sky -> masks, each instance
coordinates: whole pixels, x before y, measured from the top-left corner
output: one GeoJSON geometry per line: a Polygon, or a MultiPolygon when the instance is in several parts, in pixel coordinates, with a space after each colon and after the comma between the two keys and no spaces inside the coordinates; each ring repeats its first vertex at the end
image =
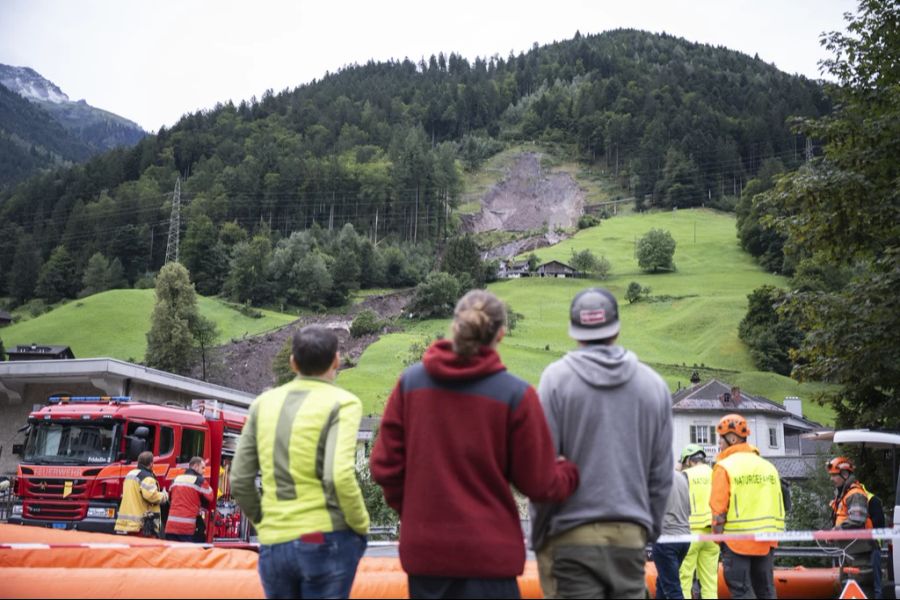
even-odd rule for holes
{"type": "Polygon", "coordinates": [[[415,62],[438,52],[456,53],[470,59],[515,53],[572,37],[577,30],[588,35],[622,27],[663,32],[693,41],[726,47],[759,57],[784,71],[821,79],[818,62],[829,56],[819,42],[821,32],[847,30],[843,13],[856,11],[856,0],[551,0],[538,3],[527,0],[457,0],[439,3],[420,0],[333,1],[279,0],[0,0],[0,64],[30,67],[60,87],[73,100],[85,99],[88,103],[132,120],[150,132],[175,124],[182,114],[212,107],[217,103],[260,97],[265,90],[291,89],[348,65],[408,57],[415,62]]]}

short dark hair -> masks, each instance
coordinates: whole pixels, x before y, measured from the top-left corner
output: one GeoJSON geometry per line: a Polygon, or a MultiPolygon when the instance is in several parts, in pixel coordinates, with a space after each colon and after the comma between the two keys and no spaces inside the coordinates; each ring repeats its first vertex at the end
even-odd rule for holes
{"type": "Polygon", "coordinates": [[[308,325],[296,332],[293,337],[292,348],[292,355],[301,375],[320,375],[328,371],[338,350],[338,339],[334,332],[320,325],[308,325]]]}
{"type": "Polygon", "coordinates": [[[137,460],[137,464],[146,468],[149,469],[152,467],[154,455],[151,451],[142,451],[138,456],[137,460]]]}

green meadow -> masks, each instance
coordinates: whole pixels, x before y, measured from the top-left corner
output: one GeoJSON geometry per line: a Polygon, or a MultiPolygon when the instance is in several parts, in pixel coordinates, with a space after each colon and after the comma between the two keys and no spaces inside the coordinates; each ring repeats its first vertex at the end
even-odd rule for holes
{"type": "MultiPolygon", "coordinates": [[[[776,374],[756,371],[748,349],[738,337],[738,326],[746,311],[748,294],[761,285],[785,286],[787,279],[764,272],[737,244],[734,216],[703,209],[621,215],[581,232],[559,245],[536,252],[542,262],[555,259],[566,263],[573,252],[588,248],[597,256],[606,256],[613,268],[608,280],[524,278],[493,283],[488,287],[525,317],[499,347],[501,356],[511,371],[536,384],[543,369],[575,345],[567,334],[568,308],[571,298],[581,289],[594,285],[607,287],[620,299],[621,344],[635,352],[641,360],[651,365],[666,379],[672,390],[689,384],[690,373],[697,365],[704,380],[713,377],[740,386],[744,391],[780,402],[788,395],[803,398],[805,415],[824,424],[833,421],[831,410],[813,403],[813,395],[825,389],[825,385],[799,383],[776,374]],[[652,228],[668,229],[677,242],[674,259],[677,271],[650,275],[641,271],[634,256],[635,241],[652,228]],[[650,300],[628,304],[623,295],[632,280],[652,289],[650,300]]],[[[449,319],[411,323],[404,332],[386,335],[366,350],[356,367],[341,373],[339,382],[362,398],[367,412],[379,413],[402,367],[411,343],[449,330],[449,319]]]]}
{"type": "MultiPolygon", "coordinates": [[[[33,343],[70,346],[76,358],[109,357],[132,361],[143,361],[146,349],[146,334],[150,327],[150,319],[154,304],[154,289],[141,290],[112,290],[69,302],[43,315],[5,328],[2,333],[4,343],[8,349],[16,345],[33,343]]],[[[262,310],[262,318],[252,318],[244,315],[227,304],[216,299],[197,296],[200,313],[215,322],[219,330],[219,343],[224,343],[231,339],[259,333],[282,326],[295,320],[295,316],[262,310]]]]}

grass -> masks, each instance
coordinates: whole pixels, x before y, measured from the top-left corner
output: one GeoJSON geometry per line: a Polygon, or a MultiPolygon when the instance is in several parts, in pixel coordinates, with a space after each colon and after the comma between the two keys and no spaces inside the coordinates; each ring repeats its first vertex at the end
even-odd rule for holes
{"type": "MultiPolygon", "coordinates": [[[[150,317],[154,303],[154,290],[112,290],[67,303],[43,315],[5,328],[2,334],[6,347],[33,343],[70,346],[76,358],[109,357],[136,362],[143,360],[146,349],[146,334],[150,327],[150,317]]],[[[296,316],[261,310],[263,317],[256,319],[245,316],[233,308],[215,298],[197,297],[201,314],[215,322],[219,329],[219,342],[265,331],[292,322],[296,316]]]]}
{"type": "MultiPolygon", "coordinates": [[[[786,286],[787,279],[764,272],[737,244],[734,216],[703,209],[623,215],[581,232],[558,245],[536,251],[541,260],[568,260],[573,250],[591,249],[596,255],[605,255],[613,267],[611,278],[604,281],[530,278],[497,282],[488,287],[525,317],[501,345],[500,354],[511,371],[536,384],[543,369],[575,345],[567,335],[568,303],[579,290],[596,284],[608,288],[620,299],[621,343],[662,374],[672,389],[687,385],[693,365],[705,367],[704,377],[713,376],[739,386],[749,393],[780,402],[787,396],[800,396],[804,401],[804,412],[811,418],[825,424],[833,421],[831,410],[811,402],[814,395],[829,388],[823,384],[801,384],[777,374],[757,371],[747,348],[738,337],[738,326],[746,311],[748,294],[761,285],[786,286]],[[677,272],[652,275],[641,272],[633,255],[634,241],[653,227],[670,230],[677,243],[675,257],[677,272]],[[672,296],[671,300],[630,304],[624,301],[625,290],[632,280],[652,288],[651,294],[672,296]]],[[[368,412],[378,412],[403,367],[402,360],[413,340],[448,330],[449,320],[416,323],[403,333],[384,336],[366,350],[356,368],[341,373],[341,384],[361,396],[368,412]]]]}

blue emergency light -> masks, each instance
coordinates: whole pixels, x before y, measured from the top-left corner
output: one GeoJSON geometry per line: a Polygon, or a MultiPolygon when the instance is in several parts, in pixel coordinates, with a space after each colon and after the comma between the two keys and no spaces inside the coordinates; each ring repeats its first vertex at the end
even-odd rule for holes
{"type": "Polygon", "coordinates": [[[124,402],[130,402],[131,396],[53,396],[48,398],[48,402],[51,404],[88,403],[103,403],[118,404],[124,402]]]}

